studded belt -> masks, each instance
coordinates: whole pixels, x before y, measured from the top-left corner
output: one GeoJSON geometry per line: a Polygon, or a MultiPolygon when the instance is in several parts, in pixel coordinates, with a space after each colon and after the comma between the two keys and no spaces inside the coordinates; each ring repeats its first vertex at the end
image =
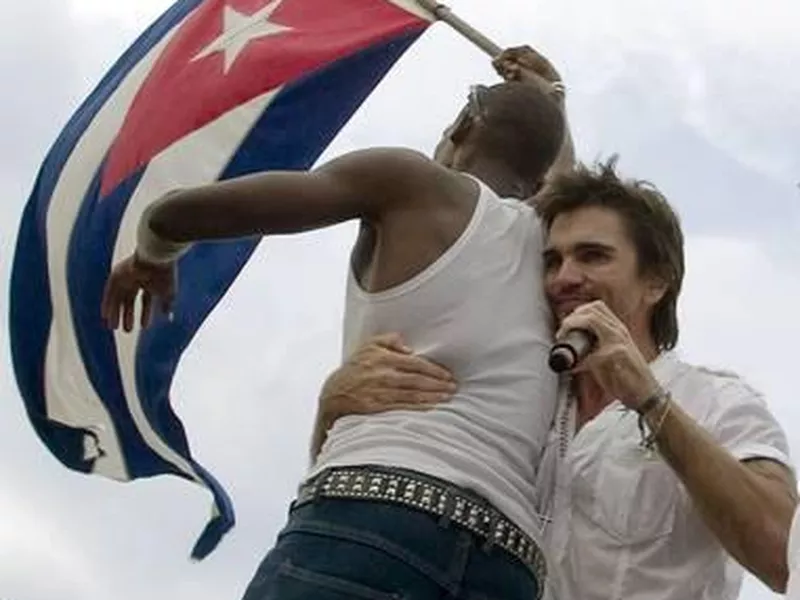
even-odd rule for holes
{"type": "Polygon", "coordinates": [[[382,467],[338,467],[325,470],[301,487],[294,506],[298,507],[311,502],[318,498],[333,498],[385,502],[403,505],[413,509],[432,514],[456,524],[468,530],[489,546],[497,546],[523,562],[533,573],[537,580],[540,598],[544,590],[546,569],[544,556],[537,543],[487,501],[473,494],[438,479],[407,470],[382,467]]]}

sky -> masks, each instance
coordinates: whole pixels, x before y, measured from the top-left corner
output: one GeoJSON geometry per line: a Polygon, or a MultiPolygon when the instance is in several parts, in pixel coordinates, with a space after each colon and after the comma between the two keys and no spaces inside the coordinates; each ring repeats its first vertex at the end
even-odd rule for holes
{"type": "MultiPolygon", "coordinates": [[[[691,362],[737,371],[762,392],[787,432],[795,457],[800,451],[800,412],[792,369],[800,322],[794,317],[800,298],[800,81],[791,74],[800,62],[800,41],[796,36],[800,7],[796,0],[673,0],[670,4],[653,0],[452,0],[449,5],[504,47],[528,42],[545,52],[561,71],[568,89],[568,108],[579,157],[588,161],[619,152],[622,173],[655,182],[679,210],[687,236],[687,277],[680,307],[682,355],[691,362]]],[[[347,224],[324,231],[264,241],[221,305],[215,310],[184,357],[173,386],[174,406],[185,424],[196,458],[222,480],[235,502],[239,524],[206,561],[191,563],[188,552],[209,516],[210,499],[203,490],[170,478],[123,484],[67,471],[46,451],[27,422],[12,374],[5,324],[0,333],[0,596],[4,600],[209,599],[238,598],[283,522],[295,487],[306,467],[308,441],[320,383],[338,361],[345,266],[354,228],[347,224]]],[[[124,49],[170,2],[165,0],[29,0],[4,6],[4,35],[0,37],[0,129],[6,137],[0,147],[0,313],[8,314],[8,280],[18,222],[40,162],[72,112],[124,49]]],[[[442,130],[461,106],[469,83],[496,81],[485,56],[441,23],[436,25],[407,53],[329,148],[322,160],[362,146],[399,145],[431,152],[442,130]]],[[[776,598],[751,578],[740,596],[745,600],[776,598]]]]}

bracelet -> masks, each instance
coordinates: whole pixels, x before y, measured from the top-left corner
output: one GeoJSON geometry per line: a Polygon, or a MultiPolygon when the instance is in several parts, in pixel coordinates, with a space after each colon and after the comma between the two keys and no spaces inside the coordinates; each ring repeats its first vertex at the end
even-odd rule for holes
{"type": "Polygon", "coordinates": [[[634,410],[643,416],[645,415],[655,408],[666,395],[665,391],[659,387],[652,395],[648,397],[634,410]]]}
{"type": "Polygon", "coordinates": [[[640,444],[643,449],[651,451],[655,449],[657,438],[671,410],[672,405],[671,396],[667,391],[657,396],[657,402],[665,407],[664,408],[655,426],[651,426],[646,423],[646,413],[640,413],[638,421],[638,425],[641,438],[640,444]],[[650,430],[650,434],[646,434],[645,427],[650,430]]]}
{"type": "Polygon", "coordinates": [[[150,226],[150,220],[152,213],[159,203],[157,202],[147,207],[140,218],[137,230],[137,241],[136,254],[143,262],[158,265],[165,265],[175,262],[188,252],[191,247],[190,243],[170,241],[158,235],[150,226]]]}

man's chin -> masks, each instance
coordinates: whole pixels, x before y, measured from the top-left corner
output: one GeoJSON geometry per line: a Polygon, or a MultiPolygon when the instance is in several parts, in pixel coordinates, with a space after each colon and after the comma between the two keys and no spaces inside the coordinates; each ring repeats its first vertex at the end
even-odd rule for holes
{"type": "Polygon", "coordinates": [[[561,305],[554,309],[554,313],[555,317],[559,324],[577,308],[585,303],[571,303],[567,304],[561,305]]]}

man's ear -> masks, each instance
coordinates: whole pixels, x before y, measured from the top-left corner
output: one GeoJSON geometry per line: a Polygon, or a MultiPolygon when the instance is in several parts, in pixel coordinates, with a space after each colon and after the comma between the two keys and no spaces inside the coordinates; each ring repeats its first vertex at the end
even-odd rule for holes
{"type": "Polygon", "coordinates": [[[654,275],[648,278],[645,293],[646,300],[650,306],[654,306],[660,302],[666,294],[669,288],[669,285],[665,278],[654,275]]]}

